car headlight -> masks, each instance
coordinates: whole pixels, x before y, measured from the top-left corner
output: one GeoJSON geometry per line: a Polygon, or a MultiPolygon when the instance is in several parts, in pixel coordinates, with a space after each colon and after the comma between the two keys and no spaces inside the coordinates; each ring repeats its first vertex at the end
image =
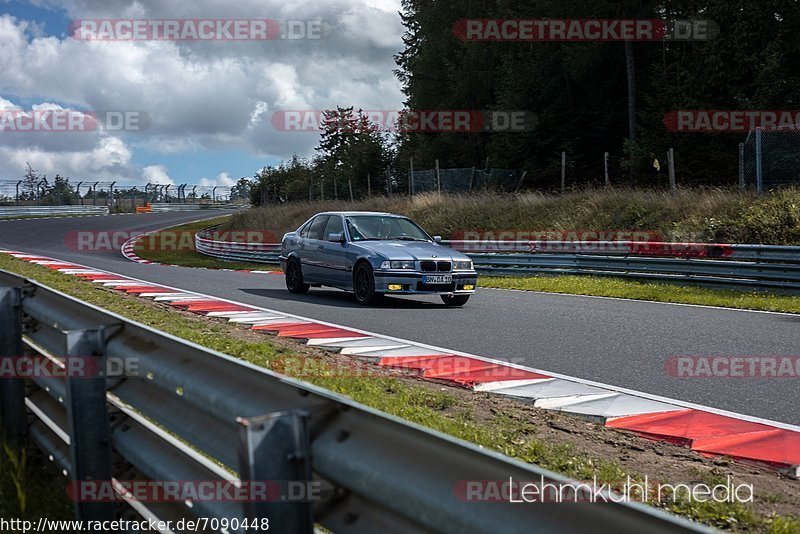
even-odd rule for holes
{"type": "Polygon", "coordinates": [[[453,270],[466,271],[473,270],[473,264],[472,260],[457,260],[453,262],[453,270]]]}
{"type": "Polygon", "coordinates": [[[381,269],[406,270],[415,270],[415,261],[384,261],[381,265],[381,269]]]}

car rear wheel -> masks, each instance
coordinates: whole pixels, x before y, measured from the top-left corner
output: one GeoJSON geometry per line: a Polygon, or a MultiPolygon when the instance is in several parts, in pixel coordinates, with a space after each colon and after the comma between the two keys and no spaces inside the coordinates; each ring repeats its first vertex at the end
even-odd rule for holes
{"type": "Polygon", "coordinates": [[[307,294],[310,288],[310,285],[303,282],[302,272],[300,263],[296,259],[292,259],[287,263],[286,272],[286,285],[289,292],[295,294],[307,294]]]}
{"type": "Polygon", "coordinates": [[[380,299],[382,295],[375,292],[374,274],[370,265],[366,263],[361,263],[356,268],[353,275],[354,291],[355,298],[358,303],[362,305],[369,305],[377,303],[380,299]]]}
{"type": "Polygon", "coordinates": [[[471,295],[442,295],[441,298],[445,305],[449,307],[459,307],[465,305],[468,301],[471,295]]]}

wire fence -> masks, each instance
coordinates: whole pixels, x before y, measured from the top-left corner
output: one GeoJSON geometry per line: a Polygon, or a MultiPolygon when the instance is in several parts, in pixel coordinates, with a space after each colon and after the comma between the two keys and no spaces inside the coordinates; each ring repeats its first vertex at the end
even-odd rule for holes
{"type": "Polygon", "coordinates": [[[519,190],[523,184],[525,173],[520,171],[505,169],[478,169],[474,168],[461,168],[422,170],[410,172],[409,191],[412,194],[431,192],[467,193],[475,191],[484,191],[489,190],[507,192],[513,192],[519,190]]]}
{"type": "Polygon", "coordinates": [[[788,129],[774,130],[752,130],[744,142],[740,146],[739,184],[741,190],[755,191],[760,194],[775,188],[783,186],[800,186],[800,124],[788,129]]]}
{"type": "Polygon", "coordinates": [[[0,180],[0,205],[30,206],[81,205],[106,206],[115,211],[135,211],[136,207],[143,206],[150,203],[187,203],[202,204],[231,203],[239,200],[244,203],[247,199],[236,195],[234,188],[227,186],[206,186],[186,184],[160,184],[156,183],[136,184],[121,184],[116,182],[91,180],[53,182],[43,178],[36,184],[27,184],[22,180],[0,180]]]}

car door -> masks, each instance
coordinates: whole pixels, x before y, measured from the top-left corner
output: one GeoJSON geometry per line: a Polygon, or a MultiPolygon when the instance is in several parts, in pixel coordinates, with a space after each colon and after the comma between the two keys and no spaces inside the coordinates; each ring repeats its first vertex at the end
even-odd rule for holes
{"type": "Polygon", "coordinates": [[[322,249],[320,253],[321,267],[324,278],[329,281],[330,284],[338,286],[344,286],[349,273],[346,268],[346,243],[330,241],[329,239],[332,234],[340,235],[344,236],[344,227],[342,215],[331,215],[329,218],[323,233],[322,249]]]}
{"type": "Polygon", "coordinates": [[[307,233],[301,238],[298,251],[301,260],[303,276],[305,281],[318,281],[324,276],[321,265],[322,249],[322,234],[329,218],[329,215],[321,215],[314,218],[308,228],[307,233]]]}

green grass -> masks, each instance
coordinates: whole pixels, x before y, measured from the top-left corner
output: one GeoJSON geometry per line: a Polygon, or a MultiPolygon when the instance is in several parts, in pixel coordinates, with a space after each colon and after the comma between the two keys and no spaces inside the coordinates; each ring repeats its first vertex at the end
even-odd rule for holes
{"type": "Polygon", "coordinates": [[[0,517],[6,519],[34,520],[43,517],[56,520],[72,518],[71,504],[67,497],[67,480],[41,452],[33,448],[23,449],[19,452],[15,452],[5,445],[0,446],[0,517]]]}
{"type": "MultiPolygon", "coordinates": [[[[139,246],[134,249],[136,253],[140,258],[159,263],[199,268],[246,270],[274,270],[279,269],[277,265],[249,262],[224,261],[195,252],[192,240],[191,250],[151,250],[146,246],[139,246]]],[[[194,222],[164,229],[163,232],[195,232],[213,226],[226,223],[229,217],[225,216],[207,220],[194,222]]],[[[145,238],[145,242],[152,238],[155,242],[159,242],[159,232],[145,238]]]]}
{"type": "MultiPolygon", "coordinates": [[[[404,419],[565,475],[585,481],[596,477],[601,483],[620,484],[628,477],[642,479],[635,473],[627,473],[616,460],[577,450],[571,443],[556,443],[538,438],[539,430],[535,423],[522,419],[516,414],[497,409],[489,421],[477,421],[471,407],[447,391],[419,385],[389,376],[353,376],[347,372],[344,377],[335,362],[316,357],[313,373],[300,378],[329,390],[346,395],[363,404],[404,419]]],[[[235,335],[235,326],[198,317],[189,317],[135,298],[128,298],[100,288],[93,284],[0,254],[0,268],[15,272],[85,301],[171,334],[257,365],[286,372],[284,363],[288,360],[305,360],[315,356],[298,354],[291,348],[274,342],[269,336],[254,342],[235,335]]],[[[797,532],[800,520],[790,517],[763,517],[728,504],[710,503],[679,503],[667,507],[682,516],[694,518],[705,523],[735,530],[757,530],[776,533],[797,532]]]]}
{"type": "Polygon", "coordinates": [[[640,282],[610,277],[572,276],[542,276],[523,277],[480,277],[478,286],[506,289],[621,298],[650,301],[700,305],[791,313],[800,313],[800,297],[769,294],[765,293],[710,289],[665,283],[640,282]]]}
{"type": "Polygon", "coordinates": [[[669,241],[800,245],[800,189],[786,188],[761,197],[751,194],[740,194],[734,189],[704,188],[682,188],[675,192],[659,190],[616,188],[579,190],[562,195],[531,193],[512,194],[478,193],[467,195],[429,193],[414,196],[374,197],[353,203],[344,201],[295,202],[238,212],[231,217],[229,228],[237,230],[255,229],[268,231],[278,236],[296,229],[313,214],[328,210],[357,210],[386,211],[409,216],[429,232],[447,238],[464,231],[513,231],[526,232],[558,230],[631,231],[652,232],[669,241]]]}

